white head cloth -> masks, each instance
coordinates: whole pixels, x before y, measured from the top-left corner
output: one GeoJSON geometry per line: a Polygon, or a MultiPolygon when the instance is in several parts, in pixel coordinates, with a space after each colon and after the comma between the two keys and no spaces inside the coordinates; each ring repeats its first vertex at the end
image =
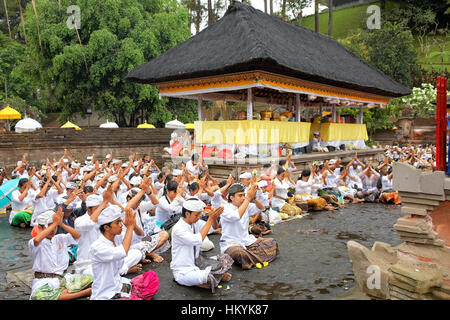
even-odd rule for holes
{"type": "Polygon", "coordinates": [[[116,205],[112,205],[102,210],[102,211],[99,216],[98,221],[98,225],[103,225],[114,221],[121,217],[121,208],[116,205]]]}

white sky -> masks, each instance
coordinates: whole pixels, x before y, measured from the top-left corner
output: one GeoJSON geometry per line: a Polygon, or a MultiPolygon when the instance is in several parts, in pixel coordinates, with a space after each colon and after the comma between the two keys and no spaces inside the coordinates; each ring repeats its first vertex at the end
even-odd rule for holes
{"type": "MultiPolygon", "coordinates": [[[[264,0],[251,0],[252,6],[255,8],[264,12],[264,0]]],[[[310,15],[314,13],[314,1],[312,1],[312,4],[307,8],[303,11],[303,16],[305,16],[310,15]]],[[[280,9],[279,1],[275,0],[273,4],[274,6],[273,10],[275,11],[279,11],[280,9]]],[[[321,10],[327,7],[319,5],[319,10],[321,10]]],[[[268,11],[269,9],[269,0],[268,1],[268,11]]]]}
{"type": "MultiPolygon", "coordinates": [[[[255,8],[264,12],[264,0],[251,0],[252,6],[255,8]]],[[[303,13],[303,17],[313,14],[314,14],[314,1],[312,1],[312,4],[308,7],[304,9],[303,13]]],[[[273,0],[273,10],[275,11],[279,11],[280,9],[280,5],[278,4],[282,1],[277,0],[273,0]]],[[[206,18],[205,18],[201,25],[201,29],[200,31],[204,29],[206,26],[206,18]]],[[[195,34],[195,28],[192,24],[191,29],[192,34],[195,34]]],[[[320,5],[319,6],[319,11],[327,7],[320,5]]],[[[267,0],[268,2],[268,11],[269,9],[269,0],[267,0]]],[[[225,10],[222,14],[221,18],[225,12],[225,10]]]]}

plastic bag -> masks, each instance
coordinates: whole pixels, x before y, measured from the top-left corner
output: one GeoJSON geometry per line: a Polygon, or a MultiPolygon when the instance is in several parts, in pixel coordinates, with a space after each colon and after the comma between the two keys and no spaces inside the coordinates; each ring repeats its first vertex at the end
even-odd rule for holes
{"type": "Polygon", "coordinates": [[[269,223],[273,223],[274,224],[278,223],[282,221],[280,214],[276,211],[272,209],[269,209],[269,223]]]}

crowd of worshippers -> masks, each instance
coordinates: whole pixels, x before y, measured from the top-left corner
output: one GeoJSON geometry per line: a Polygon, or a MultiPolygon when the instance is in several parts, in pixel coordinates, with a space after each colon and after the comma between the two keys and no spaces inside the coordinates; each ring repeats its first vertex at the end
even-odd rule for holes
{"type": "Polygon", "coordinates": [[[398,193],[392,189],[392,164],[396,161],[405,161],[425,170],[434,158],[434,147],[420,148],[409,146],[386,148],[384,161],[363,163],[356,155],[345,165],[337,158],[322,163],[314,162],[310,168],[302,171],[297,180],[293,182],[293,172],[297,170],[290,156],[276,163],[269,163],[257,170],[243,172],[235,179],[231,176],[221,182],[211,176],[204,160],[197,154],[192,155],[191,160],[176,169],[159,168],[147,154],[142,157],[131,155],[126,163],[109,155],[101,162],[91,155],[82,163],[73,160],[67,150],[59,160],[48,161],[38,170],[22,158],[9,176],[4,168],[0,175],[0,186],[11,179],[19,179],[18,188],[11,195],[9,222],[14,227],[31,228],[31,237],[28,246],[33,262],[34,277],[30,299],[73,299],[90,296],[90,299],[151,299],[159,288],[159,279],[154,271],[142,272],[142,264],[164,261],[162,254],[170,249],[171,257],[170,268],[178,285],[208,287],[213,293],[218,285],[231,279],[230,269],[233,263],[240,265],[244,270],[266,266],[280,254],[277,242],[270,236],[273,225],[281,220],[321,210],[339,210],[346,203],[371,202],[402,203],[398,193]],[[211,234],[220,234],[220,254],[214,259],[207,258],[201,253],[213,249],[216,245],[207,237],[211,234]],[[140,274],[130,280],[126,274],[140,274]]]}

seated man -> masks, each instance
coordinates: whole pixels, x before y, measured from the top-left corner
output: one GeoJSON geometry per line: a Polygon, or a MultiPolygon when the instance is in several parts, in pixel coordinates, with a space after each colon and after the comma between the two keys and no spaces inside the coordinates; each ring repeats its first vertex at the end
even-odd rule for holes
{"type": "Polygon", "coordinates": [[[62,222],[63,216],[62,208],[59,206],[57,214],[53,210],[49,210],[43,213],[37,218],[36,223],[38,227],[38,234],[29,241],[28,245],[33,262],[34,279],[32,283],[32,291],[30,299],[35,300],[68,300],[91,295],[91,288],[87,288],[92,282],[92,276],[88,275],[70,275],[67,280],[61,276],[67,268],[69,264],[68,246],[75,243],[80,236],[80,233],[62,222]],[[56,235],[58,225],[69,233],[56,235]]]}
{"type": "MultiPolygon", "coordinates": [[[[231,274],[227,272],[232,266],[233,260],[229,255],[225,254],[219,255],[218,259],[219,265],[212,269],[212,266],[206,266],[203,270],[195,264],[196,260],[199,256],[200,248],[212,224],[220,215],[224,211],[222,206],[209,213],[209,218],[203,226],[198,223],[205,205],[202,201],[196,198],[190,198],[183,203],[182,217],[174,226],[172,232],[172,261],[170,265],[175,281],[181,285],[190,286],[198,286],[204,288],[211,288],[213,293],[216,286],[222,281],[229,281],[231,278],[231,274]]],[[[212,259],[211,263],[215,262],[212,259]]],[[[203,259],[206,261],[210,259],[203,259]]]]}
{"type": "MultiPolygon", "coordinates": [[[[124,225],[126,226],[126,233],[122,238],[122,226],[121,209],[116,205],[112,205],[102,210],[97,222],[100,227],[101,236],[92,244],[90,252],[90,258],[92,262],[93,279],[91,300],[101,300],[126,298],[130,297],[132,289],[131,280],[120,276],[120,271],[132,243],[133,231],[136,223],[135,214],[131,208],[126,209],[124,225]]],[[[153,296],[158,289],[158,285],[148,289],[152,291],[153,296]]],[[[156,283],[157,275],[152,271],[148,271],[154,279],[156,283]]]]}
{"type": "Polygon", "coordinates": [[[320,132],[316,131],[313,134],[314,136],[312,140],[312,151],[315,152],[327,152],[329,151],[327,147],[323,146],[323,141],[321,137],[320,136],[320,132]]]}
{"type": "Polygon", "coordinates": [[[257,239],[248,233],[249,221],[249,217],[254,215],[265,209],[261,202],[255,199],[253,203],[249,203],[256,197],[257,185],[253,184],[247,191],[247,195],[245,195],[245,187],[239,183],[235,183],[228,188],[228,199],[229,203],[225,206],[224,211],[221,217],[222,225],[222,234],[220,242],[221,249],[221,253],[226,253],[232,257],[235,262],[240,263],[243,269],[250,269],[258,263],[270,262],[274,260],[279,253],[278,245],[274,239],[261,237],[257,239]]]}

